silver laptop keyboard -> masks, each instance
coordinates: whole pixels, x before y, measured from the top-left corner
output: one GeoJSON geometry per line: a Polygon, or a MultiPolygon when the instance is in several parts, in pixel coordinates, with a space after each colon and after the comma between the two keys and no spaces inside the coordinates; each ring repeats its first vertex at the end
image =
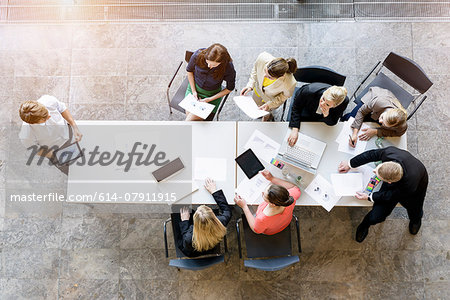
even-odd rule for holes
{"type": "Polygon", "coordinates": [[[286,152],[285,151],[285,156],[295,161],[297,161],[308,166],[312,166],[311,165],[318,155],[306,149],[295,145],[292,147],[288,146],[286,152]]]}

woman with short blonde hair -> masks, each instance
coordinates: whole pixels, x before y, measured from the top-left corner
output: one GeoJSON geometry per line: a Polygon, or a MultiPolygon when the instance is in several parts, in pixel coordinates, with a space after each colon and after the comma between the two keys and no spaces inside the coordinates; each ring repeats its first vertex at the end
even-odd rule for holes
{"type": "Polygon", "coordinates": [[[407,131],[407,113],[406,111],[393,93],[386,89],[378,87],[371,87],[365,95],[361,99],[360,104],[355,107],[351,113],[347,114],[344,118],[355,117],[355,119],[351,126],[354,131],[348,144],[354,148],[358,140],[368,140],[375,135],[380,136],[401,136],[407,131]],[[381,125],[377,128],[369,128],[361,129],[362,133],[358,136],[361,126],[364,121],[376,121],[381,125]]]}
{"type": "Polygon", "coordinates": [[[315,82],[315,83],[307,84],[298,89],[291,101],[291,105],[289,115],[289,127],[291,128],[291,132],[288,138],[289,145],[292,146],[297,142],[299,129],[302,121],[313,122],[322,122],[330,126],[336,125],[346,108],[349,102],[347,95],[347,89],[342,86],[332,86],[328,84],[315,82]]]}
{"type": "Polygon", "coordinates": [[[231,208],[230,208],[222,190],[217,190],[215,182],[211,179],[207,178],[204,185],[206,189],[213,197],[219,207],[220,212],[217,216],[212,209],[204,205],[199,206],[193,216],[192,221],[190,221],[190,211],[185,207],[180,210],[181,223],[179,223],[180,235],[176,236],[177,246],[185,255],[189,257],[201,255],[215,247],[223,239],[226,234],[226,227],[231,218],[231,208]]]}

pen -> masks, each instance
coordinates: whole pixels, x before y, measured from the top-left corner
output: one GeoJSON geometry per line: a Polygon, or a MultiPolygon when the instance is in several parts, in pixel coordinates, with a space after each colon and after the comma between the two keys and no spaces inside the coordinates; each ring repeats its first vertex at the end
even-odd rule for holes
{"type": "Polygon", "coordinates": [[[354,143],[352,139],[352,137],[349,133],[350,140],[353,146],[354,146],[354,143]]]}

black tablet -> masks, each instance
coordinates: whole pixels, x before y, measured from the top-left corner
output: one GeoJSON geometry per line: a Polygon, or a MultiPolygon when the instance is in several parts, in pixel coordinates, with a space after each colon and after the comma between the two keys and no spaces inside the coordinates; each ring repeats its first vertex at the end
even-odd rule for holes
{"type": "Polygon", "coordinates": [[[235,160],[247,177],[250,179],[256,175],[259,173],[257,172],[264,170],[264,167],[252,150],[250,148],[244,152],[235,159],[235,160]]]}
{"type": "Polygon", "coordinates": [[[63,148],[60,148],[54,152],[54,156],[56,160],[59,165],[63,165],[75,160],[83,156],[83,153],[77,141],[73,143],[68,145],[63,148]]]}

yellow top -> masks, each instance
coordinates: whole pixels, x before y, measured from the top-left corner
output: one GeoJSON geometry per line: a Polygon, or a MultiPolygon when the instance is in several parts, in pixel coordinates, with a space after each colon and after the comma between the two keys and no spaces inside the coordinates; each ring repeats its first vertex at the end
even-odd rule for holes
{"type": "MultiPolygon", "coordinates": [[[[278,79],[270,79],[266,77],[264,77],[263,83],[263,87],[266,87],[270,85],[278,79]]],[[[254,91],[257,96],[260,97],[261,97],[256,91],[256,90],[254,91]]]]}

